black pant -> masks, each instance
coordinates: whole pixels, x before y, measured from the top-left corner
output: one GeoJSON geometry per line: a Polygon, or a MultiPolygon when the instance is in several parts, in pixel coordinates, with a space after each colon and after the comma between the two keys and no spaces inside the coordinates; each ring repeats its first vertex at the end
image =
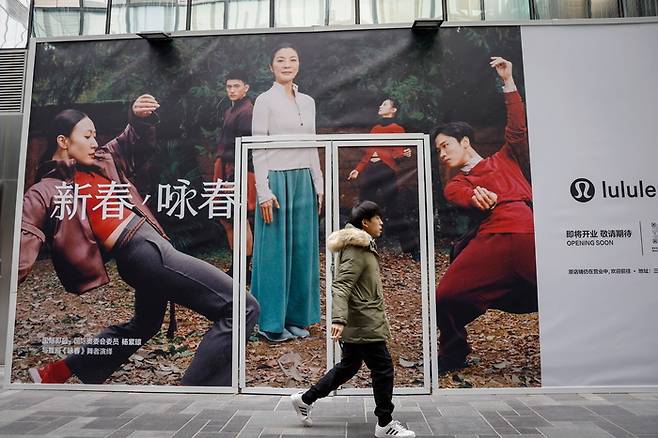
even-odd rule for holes
{"type": "MultiPolygon", "coordinates": [[[[116,260],[119,273],[124,281],[134,288],[134,317],[126,323],[109,326],[95,336],[112,350],[111,354],[101,355],[75,354],[67,357],[66,362],[73,373],[84,383],[102,383],[136,351],[160,330],[169,300],[189,308],[208,318],[212,323],[210,329],[205,333],[193,359],[181,380],[183,385],[230,386],[232,375],[232,336],[233,280],[219,269],[201,260],[178,251],[146,222],[135,230],[135,218],[122,234],[113,251],[116,260]],[[125,341],[139,339],[141,345],[122,345],[125,341]],[[126,235],[132,236],[125,240],[126,235]]],[[[246,331],[251,333],[259,314],[258,302],[247,292],[246,331]]]]}
{"type": "Polygon", "coordinates": [[[356,375],[364,361],[371,372],[372,384],[376,406],[374,413],[377,417],[381,426],[388,424],[392,419],[392,414],[394,407],[392,401],[394,381],[394,366],[385,341],[359,344],[342,342],[342,360],[337,364],[303,395],[303,401],[308,404],[315,402],[318,398],[323,398],[356,375]]]}
{"type": "Polygon", "coordinates": [[[359,195],[360,201],[370,200],[377,203],[386,211],[387,215],[391,215],[393,209],[395,208],[398,194],[397,185],[397,179],[395,171],[389,167],[382,161],[376,162],[368,162],[361,175],[359,175],[360,189],[359,195]]]}

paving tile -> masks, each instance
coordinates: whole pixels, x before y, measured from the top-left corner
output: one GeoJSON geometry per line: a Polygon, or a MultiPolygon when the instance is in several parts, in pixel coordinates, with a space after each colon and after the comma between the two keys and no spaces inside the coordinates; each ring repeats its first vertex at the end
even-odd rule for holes
{"type": "Polygon", "coordinates": [[[556,406],[538,406],[533,408],[534,411],[550,422],[557,421],[570,421],[577,420],[584,421],[588,420],[590,421],[595,418],[595,414],[586,408],[578,406],[569,406],[560,405],[556,406]]]}
{"type": "Polygon", "coordinates": [[[500,400],[501,401],[473,401],[468,404],[475,409],[480,412],[485,411],[507,411],[511,410],[510,406],[504,401],[500,400]]]}
{"type": "Polygon", "coordinates": [[[143,430],[137,430],[129,431],[125,430],[125,432],[129,432],[129,435],[125,435],[130,438],[157,438],[170,437],[171,435],[170,433],[161,431],[143,430]]]}
{"type": "Polygon", "coordinates": [[[643,435],[656,434],[658,431],[658,415],[652,415],[648,416],[640,416],[630,417],[626,416],[620,417],[616,417],[612,416],[607,418],[610,422],[635,435],[643,435]]]}
{"type": "Polygon", "coordinates": [[[612,436],[602,429],[592,424],[583,424],[583,425],[564,427],[542,427],[537,429],[547,438],[609,438],[612,436]]]}
{"type": "Polygon", "coordinates": [[[536,406],[544,406],[559,405],[560,403],[553,399],[548,395],[536,395],[532,394],[534,395],[520,396],[516,399],[529,407],[536,406]]]}
{"type": "MultiPolygon", "coordinates": [[[[204,409],[195,414],[193,418],[197,418],[211,420],[222,421],[226,422],[235,414],[237,410],[233,409],[204,409]]],[[[190,414],[184,410],[182,414],[190,414]]]]}
{"type": "Polygon", "coordinates": [[[443,417],[479,417],[480,413],[475,409],[471,406],[447,406],[443,407],[439,407],[439,411],[443,417]]]}
{"type": "Polygon", "coordinates": [[[91,411],[77,414],[80,415],[90,417],[116,417],[120,416],[130,409],[126,407],[98,407],[91,411]]]}
{"type": "Polygon", "coordinates": [[[259,438],[264,428],[260,427],[255,427],[257,428],[246,426],[248,427],[243,428],[238,435],[239,438],[259,438]]]}
{"type": "Polygon", "coordinates": [[[428,424],[429,423],[424,422],[412,421],[406,421],[408,422],[403,422],[405,423],[407,428],[413,431],[418,435],[430,435],[432,432],[428,424]]]}
{"type": "Polygon", "coordinates": [[[165,412],[168,413],[181,413],[182,410],[186,409],[189,405],[193,403],[193,399],[189,399],[187,400],[179,400],[168,408],[165,412]]]}
{"type": "Polygon", "coordinates": [[[127,437],[132,435],[133,431],[129,430],[121,429],[119,429],[108,435],[104,438],[127,438],[127,437]]]}
{"type": "Polygon", "coordinates": [[[181,428],[172,436],[175,438],[191,438],[196,434],[203,429],[203,427],[210,421],[205,419],[201,418],[194,417],[181,428]]]}
{"type": "MultiPolygon", "coordinates": [[[[286,413],[274,412],[267,415],[263,415],[256,417],[251,417],[249,424],[252,426],[273,427],[278,426],[282,427],[286,427],[299,424],[299,421],[295,413],[286,413]]],[[[328,421],[325,420],[321,422],[323,424],[328,421]]],[[[320,421],[316,421],[315,423],[320,423],[320,421]]],[[[343,418],[343,424],[345,421],[343,418]]]]}
{"type": "Polygon", "coordinates": [[[493,412],[485,411],[480,413],[485,419],[488,424],[495,428],[498,427],[509,427],[510,423],[502,416],[497,412],[493,412]]]}
{"type": "Polygon", "coordinates": [[[428,423],[434,434],[445,435],[453,435],[459,433],[488,434],[495,434],[494,430],[488,425],[482,417],[442,417],[438,419],[430,421],[428,419],[428,423]]]}
{"type": "Polygon", "coordinates": [[[539,432],[537,428],[531,427],[515,427],[516,430],[522,435],[535,435],[539,434],[539,432]]]}
{"type": "Polygon", "coordinates": [[[15,421],[4,426],[0,428],[0,435],[19,434],[24,434],[36,429],[42,426],[43,424],[42,422],[34,421],[15,421]]]}
{"type": "Polygon", "coordinates": [[[30,434],[37,435],[48,435],[57,429],[75,420],[75,417],[71,416],[69,417],[59,417],[49,422],[34,430],[30,431],[30,434]]]}
{"type": "Polygon", "coordinates": [[[599,427],[607,432],[611,435],[616,438],[632,438],[636,436],[607,420],[603,419],[598,420],[594,420],[594,424],[595,424],[599,427]]]}
{"type": "Polygon", "coordinates": [[[519,432],[514,428],[510,426],[503,426],[499,427],[494,427],[495,432],[500,435],[506,434],[507,435],[519,435],[519,432]]]}
{"type": "Polygon", "coordinates": [[[146,414],[135,418],[128,424],[123,427],[130,430],[141,430],[164,431],[176,431],[180,429],[193,417],[192,415],[174,414],[146,414]]]}
{"type": "Polygon", "coordinates": [[[118,429],[122,427],[128,423],[133,420],[133,417],[117,417],[113,418],[97,418],[87,424],[82,428],[87,429],[98,429],[111,430],[118,429]]]}
{"type": "Polygon", "coordinates": [[[226,432],[210,433],[200,432],[194,437],[197,438],[205,438],[203,437],[210,438],[235,438],[237,437],[237,433],[231,432],[226,432]]]}
{"type": "Polygon", "coordinates": [[[502,438],[547,438],[543,436],[545,435],[538,433],[535,435],[530,434],[528,435],[520,435],[518,434],[514,435],[515,434],[496,435],[502,438]]]}
{"type": "Polygon", "coordinates": [[[93,436],[97,437],[107,435],[112,432],[112,429],[101,430],[85,428],[88,423],[95,420],[95,418],[85,417],[78,417],[55,430],[49,435],[58,437],[69,436],[93,436]]]}
{"type": "Polygon", "coordinates": [[[636,415],[658,415],[658,401],[654,400],[647,400],[643,401],[639,400],[632,400],[618,403],[619,406],[627,410],[636,415]]]}
{"type": "Polygon", "coordinates": [[[626,416],[632,417],[636,415],[627,410],[615,405],[596,405],[592,406],[587,404],[585,407],[590,410],[596,414],[604,417],[613,416],[619,416],[617,417],[626,416]]]}
{"type": "Polygon", "coordinates": [[[522,428],[546,426],[550,426],[552,425],[541,417],[537,415],[525,416],[507,417],[506,419],[513,427],[517,429],[522,428]]]}

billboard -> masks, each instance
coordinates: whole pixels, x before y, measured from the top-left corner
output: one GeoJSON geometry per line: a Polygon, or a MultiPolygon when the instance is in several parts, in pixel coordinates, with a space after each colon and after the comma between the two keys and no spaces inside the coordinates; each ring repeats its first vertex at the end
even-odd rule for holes
{"type": "MultiPolygon", "coordinates": [[[[423,387],[426,362],[438,360],[425,353],[420,272],[435,261],[440,387],[524,387],[541,385],[533,220],[521,34],[519,27],[442,28],[437,34],[415,34],[406,29],[184,37],[167,44],[151,44],[141,39],[36,43],[24,173],[24,188],[10,382],[129,385],[234,386],[236,379],[235,348],[247,349],[247,386],[282,388],[305,386],[320,377],[327,367],[326,298],[331,291],[326,281],[326,203],[334,200],[341,228],[357,201],[372,200],[381,205],[385,233],[377,244],[392,339],[389,344],[400,387],[423,387]],[[252,135],[367,134],[379,135],[410,133],[433,134],[427,166],[416,147],[393,141],[338,147],[338,154],[328,157],[326,148],[251,151],[246,175],[235,171],[235,139],[252,135]],[[248,223],[241,253],[246,255],[248,288],[245,327],[233,321],[235,305],[233,255],[239,232],[234,225],[236,175],[246,178],[248,223]],[[434,253],[422,258],[423,196],[426,190],[433,194],[434,253]],[[271,232],[289,210],[292,228],[271,232]],[[293,187],[300,198],[282,199],[283,187],[293,187]],[[337,186],[331,201],[324,198],[326,184],[337,186]],[[236,329],[245,331],[246,345],[237,345],[236,329]]],[[[351,383],[356,387],[370,385],[363,373],[351,383]]]]}

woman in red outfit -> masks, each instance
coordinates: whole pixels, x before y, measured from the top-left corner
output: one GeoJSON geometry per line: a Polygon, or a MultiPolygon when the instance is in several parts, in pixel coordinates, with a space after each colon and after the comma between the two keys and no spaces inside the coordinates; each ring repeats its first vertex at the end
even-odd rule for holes
{"type": "Polygon", "coordinates": [[[444,194],[448,201],[462,208],[477,209],[485,214],[476,235],[456,258],[441,279],[436,291],[439,334],[439,370],[442,372],[467,367],[466,358],[470,351],[465,326],[491,308],[517,313],[537,312],[537,294],[531,185],[522,172],[522,163],[527,162],[528,144],[524,105],[514,83],[511,62],[499,57],[492,57],[490,63],[504,83],[503,89],[507,111],[507,123],[505,131],[505,143],[499,151],[487,158],[482,158],[473,147],[474,136],[472,127],[465,122],[453,122],[437,127],[433,134],[441,164],[461,171],[445,185],[444,194]]]}
{"type": "MultiPolygon", "coordinates": [[[[157,121],[158,102],[151,95],[142,95],[132,105],[129,124],[120,135],[103,146],[97,145],[94,122],[82,112],[71,109],[63,111],[55,117],[49,139],[51,144],[40,169],[41,179],[24,194],[19,267],[19,282],[27,277],[44,243],[49,245],[55,270],[66,291],[81,294],[110,282],[103,261],[115,258],[118,271],[124,281],[134,288],[134,316],[130,321],[108,327],[99,333],[90,345],[105,345],[105,354],[100,355],[83,344],[77,353],[37,369],[30,369],[30,375],[36,383],[64,383],[74,374],[84,383],[102,383],[136,351],[160,330],[168,300],[183,305],[205,316],[212,322],[182,380],[184,385],[230,385],[232,372],[232,279],[214,266],[178,251],[170,244],[163,230],[146,205],[133,183],[147,160],[154,138],[153,122],[157,121]]],[[[259,304],[247,293],[247,330],[252,330],[257,318],[259,304]]]]}
{"type": "MultiPolygon", "coordinates": [[[[364,148],[360,161],[348,175],[348,181],[354,181],[359,180],[359,201],[371,200],[382,207],[388,220],[386,226],[389,233],[398,237],[402,251],[411,254],[414,259],[419,260],[419,244],[416,231],[409,228],[413,227],[404,218],[403,212],[399,209],[398,190],[398,161],[407,158],[411,157],[411,149],[397,146],[377,146],[364,148]]],[[[395,122],[398,109],[394,100],[386,97],[378,109],[379,123],[370,130],[370,134],[400,134],[405,133],[405,128],[395,122]]]]}

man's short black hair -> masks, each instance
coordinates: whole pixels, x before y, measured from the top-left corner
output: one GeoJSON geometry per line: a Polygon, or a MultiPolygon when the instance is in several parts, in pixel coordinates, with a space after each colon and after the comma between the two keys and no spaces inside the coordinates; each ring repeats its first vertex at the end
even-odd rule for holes
{"type": "Polygon", "coordinates": [[[474,131],[471,125],[465,122],[459,121],[454,122],[449,122],[438,126],[433,129],[431,137],[434,142],[439,134],[443,134],[447,136],[454,137],[457,141],[461,141],[464,137],[468,137],[471,144],[475,143],[474,131]]]}
{"type": "Polygon", "coordinates": [[[248,84],[246,71],[242,70],[233,70],[226,74],[225,77],[225,83],[229,80],[239,80],[243,82],[244,84],[248,84]]]}
{"type": "Polygon", "coordinates": [[[389,96],[385,96],[384,101],[386,100],[390,101],[392,106],[397,109],[398,109],[398,105],[397,101],[393,98],[389,96]]]}
{"type": "Polygon", "coordinates": [[[365,200],[352,208],[350,216],[347,222],[360,229],[363,227],[362,222],[364,219],[369,220],[376,216],[382,217],[381,208],[374,202],[365,200]]]}

